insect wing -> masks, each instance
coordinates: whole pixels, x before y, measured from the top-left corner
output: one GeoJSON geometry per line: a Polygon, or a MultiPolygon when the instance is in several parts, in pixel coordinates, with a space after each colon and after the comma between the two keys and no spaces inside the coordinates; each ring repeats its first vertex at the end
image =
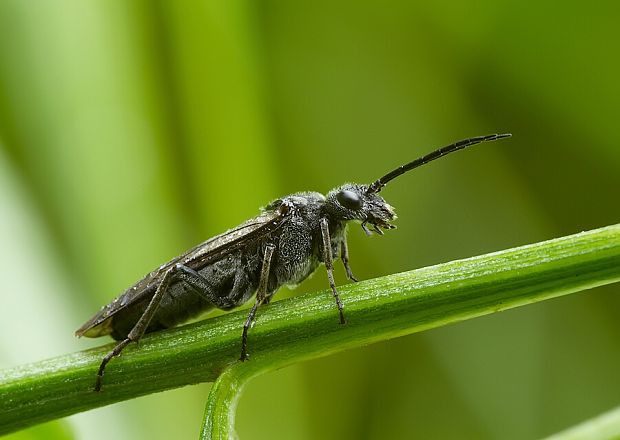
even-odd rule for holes
{"type": "Polygon", "coordinates": [[[259,239],[279,228],[288,217],[289,211],[288,207],[281,205],[278,209],[266,211],[234,228],[207,240],[168,262],[151,272],[104,307],[76,331],[76,336],[97,337],[108,334],[112,331],[110,318],[121,310],[127,307],[153,295],[164,274],[174,266],[179,263],[197,270],[225,257],[232,252],[245,246],[252,241],[259,239]]]}

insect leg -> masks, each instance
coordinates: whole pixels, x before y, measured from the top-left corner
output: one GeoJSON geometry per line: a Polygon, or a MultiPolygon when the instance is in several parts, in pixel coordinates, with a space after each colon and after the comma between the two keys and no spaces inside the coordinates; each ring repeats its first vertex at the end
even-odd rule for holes
{"type": "Polygon", "coordinates": [[[113,350],[106,355],[103,359],[98,370],[96,383],[93,391],[100,392],[102,384],[102,379],[106,366],[112,358],[118,356],[121,352],[131,341],[132,339],[126,338],[115,346],[113,350]]]}
{"type": "Polygon", "coordinates": [[[248,359],[247,348],[247,336],[249,328],[254,321],[257,308],[263,303],[268,296],[267,291],[271,259],[276,246],[271,245],[267,245],[265,249],[261,270],[259,285],[257,290],[255,303],[249,313],[243,328],[242,339],[242,346],[240,360],[244,361],[248,359]]]}
{"type": "Polygon", "coordinates": [[[106,366],[113,357],[119,356],[123,349],[130,343],[134,341],[138,341],[144,333],[150,321],[154,315],[160,303],[163,296],[166,291],[175,272],[175,268],[173,267],[165,273],[147,307],[126,338],[117,344],[112,351],[105,356],[101,363],[97,374],[97,378],[94,390],[97,392],[101,391],[102,381],[106,366]]]}
{"type": "Polygon", "coordinates": [[[323,247],[323,258],[327,273],[329,283],[339,311],[340,319],[340,323],[342,324],[346,323],[343,312],[343,305],[339,297],[335,284],[333,274],[333,264],[331,248],[331,241],[330,239],[328,222],[326,218],[321,218],[320,223],[322,235],[323,247]]]}
{"type": "Polygon", "coordinates": [[[220,309],[227,310],[237,306],[235,302],[230,300],[229,296],[225,295],[221,296],[214,294],[215,287],[204,277],[194,270],[182,264],[176,264],[177,278],[185,282],[196,291],[195,292],[203,298],[220,309]]]}
{"type": "Polygon", "coordinates": [[[358,280],[353,274],[350,267],[349,262],[349,258],[348,245],[346,239],[346,235],[341,243],[341,259],[343,263],[346,273],[347,277],[352,281],[357,282],[358,280]]]}

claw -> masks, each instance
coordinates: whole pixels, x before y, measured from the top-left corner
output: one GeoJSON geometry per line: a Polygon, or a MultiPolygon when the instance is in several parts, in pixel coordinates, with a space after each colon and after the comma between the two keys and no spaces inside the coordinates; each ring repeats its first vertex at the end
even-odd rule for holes
{"type": "Polygon", "coordinates": [[[367,228],[366,223],[367,223],[365,220],[363,223],[362,221],[361,227],[368,237],[369,236],[372,234],[370,230],[367,228]]]}

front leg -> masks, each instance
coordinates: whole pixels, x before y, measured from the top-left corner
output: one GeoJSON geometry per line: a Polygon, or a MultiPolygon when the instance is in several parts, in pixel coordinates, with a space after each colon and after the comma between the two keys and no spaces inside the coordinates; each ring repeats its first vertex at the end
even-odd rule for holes
{"type": "Polygon", "coordinates": [[[349,262],[349,255],[347,241],[346,242],[346,235],[341,242],[341,254],[340,254],[346,273],[348,279],[355,282],[358,282],[358,280],[353,274],[350,267],[349,262]]]}
{"type": "Polygon", "coordinates": [[[343,305],[339,297],[335,284],[333,274],[333,263],[331,249],[331,241],[329,233],[329,226],[326,218],[322,218],[320,222],[323,246],[323,258],[327,273],[329,283],[339,311],[341,325],[346,323],[343,311],[343,305]]]}

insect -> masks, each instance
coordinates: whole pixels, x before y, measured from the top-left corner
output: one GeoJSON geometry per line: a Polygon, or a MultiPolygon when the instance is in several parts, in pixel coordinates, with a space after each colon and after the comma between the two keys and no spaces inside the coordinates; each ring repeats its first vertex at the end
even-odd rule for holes
{"type": "Polygon", "coordinates": [[[130,343],[138,341],[144,334],[173,326],[210,309],[216,308],[230,310],[245,303],[256,293],[256,299],[244,323],[241,340],[241,361],[248,359],[247,336],[259,306],[269,303],[280,286],[298,284],[314,272],[321,263],[325,265],[329,284],[338,309],[340,324],[346,323],[343,308],[333,277],[333,260],[339,255],[349,280],[357,281],[350,268],[346,234],[347,222],[358,221],[367,236],[374,232],[383,236],[383,230],[396,228],[390,222],[396,218],[394,209],[378,194],[387,183],[408,171],[451,153],[479,143],[510,137],[510,134],[492,134],[466,139],[441,148],[393,170],[370,184],[347,183],[332,190],[325,196],[316,192],[300,192],[277,199],[262,209],[259,215],[224,233],[211,238],[155,269],[103,308],[75,332],[77,336],[96,337],[109,335],[119,342],[103,359],[98,370],[95,391],[100,391],[106,365],[130,343]]]}

